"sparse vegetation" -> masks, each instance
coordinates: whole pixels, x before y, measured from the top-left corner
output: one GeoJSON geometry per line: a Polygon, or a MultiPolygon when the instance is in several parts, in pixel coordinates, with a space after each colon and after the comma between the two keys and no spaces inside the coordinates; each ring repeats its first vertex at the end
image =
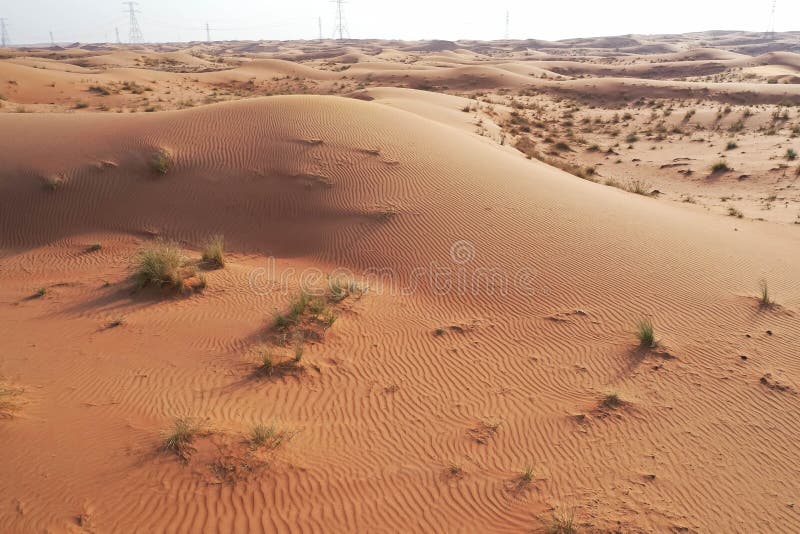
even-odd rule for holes
{"type": "Polygon", "coordinates": [[[636,336],[640,342],[640,346],[644,348],[651,348],[656,346],[656,342],[654,334],[654,326],[651,320],[649,318],[638,321],[635,332],[636,336]]]}
{"type": "Polygon", "coordinates": [[[260,357],[260,364],[259,369],[263,374],[268,376],[272,374],[275,368],[275,364],[273,356],[269,351],[262,351],[260,357]]]}
{"type": "Polygon", "coordinates": [[[617,393],[612,392],[607,394],[603,397],[601,404],[603,408],[612,409],[619,407],[622,403],[621,399],[617,393]]]}
{"type": "Polygon", "coordinates": [[[110,321],[106,324],[106,328],[111,329],[111,328],[115,328],[123,325],[124,323],[124,318],[120,317],[119,317],[110,321]]]}
{"type": "Polygon", "coordinates": [[[193,450],[191,443],[199,432],[201,427],[192,420],[187,418],[180,418],[175,420],[172,429],[164,434],[161,450],[175,454],[183,460],[187,460],[193,450]]]}
{"type": "Polygon", "coordinates": [[[520,475],[520,482],[524,484],[528,484],[528,483],[532,482],[534,475],[534,471],[532,465],[527,465],[520,475]]]}
{"type": "Polygon", "coordinates": [[[546,529],[547,534],[576,534],[577,532],[575,525],[575,515],[574,508],[568,512],[554,512],[553,516],[546,529]]]}
{"type": "Polygon", "coordinates": [[[727,211],[728,215],[729,216],[739,218],[743,218],[744,216],[743,212],[742,212],[734,206],[730,206],[727,211]]]}
{"type": "Polygon", "coordinates": [[[633,179],[628,182],[625,188],[629,192],[645,196],[650,196],[651,187],[648,183],[641,179],[633,179]]]}
{"type": "Polygon", "coordinates": [[[797,159],[797,153],[794,149],[790,148],[786,150],[785,158],[789,161],[793,161],[797,159]]]}
{"type": "Polygon", "coordinates": [[[287,432],[277,430],[275,426],[259,423],[253,427],[248,441],[253,449],[264,448],[271,450],[278,448],[290,436],[287,432]]]}
{"type": "Polygon", "coordinates": [[[209,237],[203,246],[202,251],[202,260],[207,263],[220,268],[225,267],[224,244],[224,237],[219,234],[209,237]]]}
{"type": "Polygon", "coordinates": [[[151,159],[150,166],[154,171],[163,175],[167,174],[172,165],[172,158],[170,153],[166,149],[161,149],[154,154],[151,159]]]}
{"type": "Polygon", "coordinates": [[[738,148],[738,144],[735,142],[731,141],[727,143],[726,148],[727,151],[734,150],[737,148],[738,148]]]}
{"type": "Polygon", "coordinates": [[[712,173],[723,173],[727,172],[731,170],[727,163],[723,160],[719,160],[712,165],[711,169],[712,173]]]}
{"type": "Polygon", "coordinates": [[[35,298],[40,298],[45,296],[48,292],[47,288],[45,287],[41,287],[36,290],[36,291],[33,296],[35,298]]]}
{"type": "Polygon", "coordinates": [[[102,245],[99,243],[93,243],[86,248],[85,251],[89,253],[98,251],[102,249],[102,245]]]}
{"type": "Polygon", "coordinates": [[[53,191],[60,189],[66,182],[66,177],[61,174],[54,174],[43,177],[43,184],[44,188],[53,191]]]}
{"type": "Polygon", "coordinates": [[[768,308],[774,306],[775,303],[770,294],[767,281],[763,278],[760,282],[760,299],[759,299],[761,307],[768,308]]]}
{"type": "Polygon", "coordinates": [[[140,288],[151,285],[160,287],[164,286],[183,287],[184,277],[181,271],[183,259],[180,249],[176,243],[165,241],[157,241],[141,249],[134,260],[134,276],[140,288]]]}
{"type": "Polygon", "coordinates": [[[110,93],[108,89],[102,86],[98,85],[93,85],[88,88],[89,92],[95,93],[102,96],[108,96],[110,93]]]}

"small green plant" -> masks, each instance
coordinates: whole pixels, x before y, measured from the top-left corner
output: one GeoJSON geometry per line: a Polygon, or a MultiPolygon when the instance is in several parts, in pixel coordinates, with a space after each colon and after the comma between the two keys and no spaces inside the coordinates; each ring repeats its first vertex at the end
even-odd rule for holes
{"type": "Polygon", "coordinates": [[[727,151],[734,150],[738,148],[738,144],[735,142],[731,141],[727,143],[726,148],[727,151]]]}
{"type": "Polygon", "coordinates": [[[175,420],[171,431],[165,433],[162,445],[162,450],[176,454],[183,459],[187,459],[192,449],[190,445],[200,430],[198,425],[190,419],[186,418],[180,418],[175,420]]]}
{"type": "Polygon", "coordinates": [[[271,353],[267,351],[262,351],[260,358],[260,364],[259,368],[262,373],[268,376],[272,374],[275,368],[275,364],[274,359],[271,353]]]}
{"type": "Polygon", "coordinates": [[[457,476],[463,474],[463,470],[464,471],[462,466],[456,463],[450,463],[447,469],[451,476],[457,476]]]}
{"type": "Polygon", "coordinates": [[[179,288],[183,286],[184,279],[180,271],[183,264],[183,258],[177,244],[165,241],[158,241],[141,249],[135,258],[133,268],[135,278],[140,288],[149,285],[159,286],[170,285],[179,288]]]}
{"type": "Polygon", "coordinates": [[[654,325],[650,319],[644,319],[637,322],[635,333],[640,343],[640,347],[649,348],[655,347],[656,343],[654,335],[654,325]]]}
{"type": "Polygon", "coordinates": [[[86,252],[96,252],[102,249],[102,245],[99,243],[94,243],[85,248],[86,252]]]}
{"type": "Polygon", "coordinates": [[[106,324],[106,328],[111,329],[111,328],[115,328],[123,325],[124,323],[124,318],[120,317],[118,317],[110,321],[106,324]]]}
{"type": "Polygon", "coordinates": [[[43,297],[48,293],[48,289],[46,287],[42,287],[37,289],[37,291],[33,294],[34,298],[39,298],[43,297]]]}
{"type": "Polygon", "coordinates": [[[259,423],[253,427],[249,439],[250,444],[254,448],[266,448],[272,450],[278,448],[289,436],[286,432],[278,431],[275,426],[259,423]]]}
{"type": "Polygon", "coordinates": [[[785,158],[790,161],[793,161],[797,159],[797,153],[794,149],[790,148],[786,150],[785,158]]]}
{"type": "Polygon", "coordinates": [[[275,314],[274,327],[277,329],[283,329],[289,326],[289,319],[284,315],[280,313],[275,314]]]}
{"type": "Polygon", "coordinates": [[[337,278],[330,281],[329,287],[330,291],[330,299],[335,302],[339,302],[343,300],[348,297],[348,292],[345,283],[340,279],[337,278]]]}
{"type": "Polygon", "coordinates": [[[205,274],[201,273],[198,276],[198,282],[197,289],[202,290],[206,289],[208,284],[207,278],[205,274]]]}
{"type": "Polygon", "coordinates": [[[212,264],[221,268],[225,266],[224,247],[224,237],[219,234],[208,237],[202,249],[202,260],[208,263],[212,264]]]}
{"type": "Polygon", "coordinates": [[[169,152],[164,149],[161,149],[154,154],[151,160],[150,165],[153,170],[163,175],[167,174],[172,164],[172,158],[169,152]]]}
{"type": "Polygon", "coordinates": [[[294,362],[297,363],[301,362],[304,352],[304,348],[302,340],[297,340],[294,347],[294,362]]]}
{"type": "Polygon", "coordinates": [[[730,171],[730,168],[725,161],[719,160],[712,165],[711,169],[712,173],[724,173],[730,171]]]}
{"type": "Polygon", "coordinates": [[[774,301],[771,296],[769,290],[767,281],[763,278],[760,282],[760,303],[762,307],[768,308],[774,306],[774,301]]]}
{"type": "Polygon", "coordinates": [[[630,134],[626,137],[625,142],[627,142],[625,143],[632,144],[638,141],[640,139],[634,134],[630,134]]]}
{"type": "Polygon", "coordinates": [[[520,481],[525,484],[530,483],[533,479],[534,473],[532,465],[528,465],[523,471],[520,476],[520,481]]]}
{"type": "Polygon", "coordinates": [[[561,512],[554,512],[553,516],[546,529],[547,534],[576,534],[577,532],[575,525],[575,511],[573,509],[568,512],[565,511],[561,512]]]}
{"type": "Polygon", "coordinates": [[[326,310],[323,316],[323,322],[327,327],[331,327],[338,318],[337,314],[331,310],[326,310]]]}
{"type": "Polygon", "coordinates": [[[289,320],[292,322],[296,322],[303,314],[306,310],[310,302],[311,298],[307,292],[301,291],[299,295],[291,302],[289,313],[289,320]]]}
{"type": "Polygon", "coordinates": [[[605,408],[613,409],[619,407],[622,403],[621,399],[617,393],[612,392],[605,395],[602,400],[601,405],[605,408]]]}

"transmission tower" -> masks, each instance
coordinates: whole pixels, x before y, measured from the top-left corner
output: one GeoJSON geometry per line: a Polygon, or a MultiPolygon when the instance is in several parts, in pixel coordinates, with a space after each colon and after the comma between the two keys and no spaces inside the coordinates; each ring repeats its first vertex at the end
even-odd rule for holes
{"type": "Polygon", "coordinates": [[[210,27],[208,21],[205,26],[206,34],[206,41],[210,43],[211,41],[210,27]]]}
{"type": "Polygon", "coordinates": [[[336,4],[336,24],[334,32],[334,38],[338,33],[338,39],[343,40],[345,35],[350,33],[347,31],[346,22],[343,13],[343,5],[347,2],[344,0],[330,0],[336,4]]]}
{"type": "Polygon", "coordinates": [[[119,28],[117,27],[115,27],[116,39],[117,44],[121,44],[121,42],[119,32],[119,28]]]}
{"type": "Polygon", "coordinates": [[[319,41],[320,43],[323,42],[322,23],[322,18],[320,17],[318,18],[319,36],[319,41]]]}
{"type": "Polygon", "coordinates": [[[765,39],[774,40],[775,36],[775,31],[776,9],[776,0],[772,0],[772,4],[770,17],[769,24],[767,30],[764,35],[765,39]]]}
{"type": "Polygon", "coordinates": [[[141,13],[136,7],[139,2],[131,1],[121,2],[128,7],[127,12],[129,15],[129,43],[139,43],[143,42],[143,38],[141,30],[136,17],[136,13],[141,13]]]}
{"type": "Polygon", "coordinates": [[[8,34],[6,23],[7,19],[5,18],[0,18],[0,47],[4,48],[10,46],[10,40],[8,34]]]}
{"type": "Polygon", "coordinates": [[[509,40],[510,38],[510,15],[509,11],[506,11],[505,26],[505,32],[504,36],[505,40],[509,40]]]}
{"type": "Polygon", "coordinates": [[[51,45],[53,47],[55,47],[55,43],[52,30],[49,33],[51,45]]]}

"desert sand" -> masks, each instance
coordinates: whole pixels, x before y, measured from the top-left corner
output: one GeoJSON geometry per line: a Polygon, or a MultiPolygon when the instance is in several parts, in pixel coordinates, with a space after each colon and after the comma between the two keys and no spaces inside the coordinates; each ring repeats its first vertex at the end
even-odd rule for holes
{"type": "Polygon", "coordinates": [[[800,192],[800,47],[797,34],[780,34],[772,42],[740,31],[686,35],[632,36],[563,41],[433,42],[370,41],[188,43],[139,46],[97,45],[0,50],[0,532],[800,532],[800,192]],[[158,246],[180,249],[180,281],[142,286],[134,280],[138,254],[158,246]],[[224,265],[201,259],[210,236],[224,236],[224,265]],[[654,343],[637,338],[641,324],[653,324],[654,343]]]}

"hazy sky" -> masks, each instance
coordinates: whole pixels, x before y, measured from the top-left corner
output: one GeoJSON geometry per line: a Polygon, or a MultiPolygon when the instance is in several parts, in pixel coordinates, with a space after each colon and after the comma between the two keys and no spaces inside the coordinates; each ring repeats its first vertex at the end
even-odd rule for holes
{"type": "MultiPolygon", "coordinates": [[[[736,29],[762,31],[768,28],[772,0],[564,0],[449,0],[445,1],[421,0],[349,0],[344,7],[350,38],[453,39],[461,38],[496,39],[504,37],[506,10],[511,14],[510,37],[517,38],[560,39],[564,38],[635,33],[676,33],[714,29],[736,29]]],[[[205,22],[210,23],[213,39],[293,39],[316,38],[318,34],[318,17],[322,17],[323,35],[330,38],[334,32],[335,5],[327,0],[139,0],[139,22],[146,41],[205,40],[205,22]]],[[[0,17],[6,17],[10,41],[15,44],[48,42],[51,29],[57,42],[99,42],[115,40],[115,28],[119,28],[123,42],[127,41],[129,26],[122,2],[114,0],[0,0],[0,17]]],[[[800,30],[800,0],[777,0],[776,31],[800,30]]]]}

